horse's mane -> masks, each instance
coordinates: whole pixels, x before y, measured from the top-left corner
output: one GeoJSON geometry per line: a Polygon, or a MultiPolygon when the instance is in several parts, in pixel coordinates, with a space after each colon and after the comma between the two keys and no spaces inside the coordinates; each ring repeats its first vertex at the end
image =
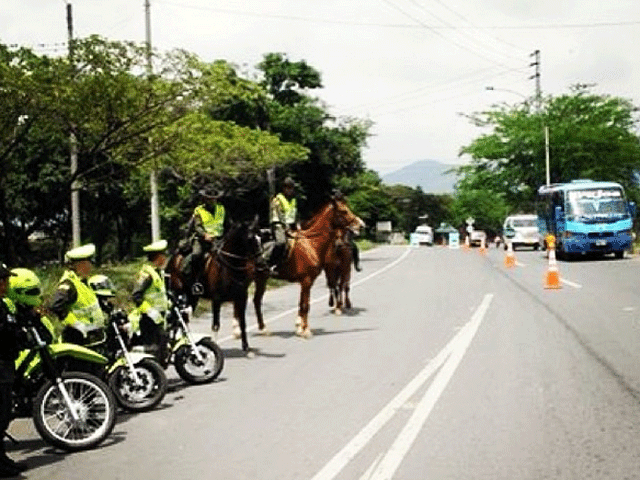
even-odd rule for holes
{"type": "Polygon", "coordinates": [[[301,229],[308,232],[313,230],[317,228],[318,224],[323,217],[327,209],[334,207],[334,201],[335,200],[331,199],[314,211],[310,218],[302,222],[301,229]]]}

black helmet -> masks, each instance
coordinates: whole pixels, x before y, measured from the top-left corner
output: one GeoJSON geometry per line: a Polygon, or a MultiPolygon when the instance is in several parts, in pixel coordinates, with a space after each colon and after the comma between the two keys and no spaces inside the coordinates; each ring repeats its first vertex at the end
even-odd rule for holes
{"type": "Polygon", "coordinates": [[[211,185],[208,185],[199,190],[199,194],[203,197],[209,199],[217,199],[223,196],[223,191],[218,189],[211,185]]]}

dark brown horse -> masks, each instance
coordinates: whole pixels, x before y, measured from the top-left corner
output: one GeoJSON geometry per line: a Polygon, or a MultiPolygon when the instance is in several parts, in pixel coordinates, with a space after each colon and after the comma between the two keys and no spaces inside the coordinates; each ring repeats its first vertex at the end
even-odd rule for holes
{"type": "Polygon", "coordinates": [[[308,338],[312,335],[308,325],[308,316],[310,305],[310,291],[315,280],[331,257],[331,248],[334,243],[339,230],[359,226],[362,222],[349,208],[343,200],[334,198],[326,204],[306,223],[307,227],[292,234],[287,256],[280,268],[278,278],[299,283],[301,287],[296,325],[296,334],[303,337],[308,338]]]}
{"type": "Polygon", "coordinates": [[[330,255],[325,265],[325,272],[327,283],[329,290],[329,306],[334,308],[334,313],[340,315],[343,309],[352,309],[351,301],[349,296],[353,257],[353,253],[351,243],[352,236],[356,233],[355,229],[351,228],[338,229],[333,247],[330,251],[330,255]]]}
{"type": "Polygon", "coordinates": [[[165,271],[169,277],[169,287],[175,291],[187,294],[190,303],[194,309],[200,297],[212,300],[212,331],[217,332],[220,327],[220,310],[223,303],[229,301],[233,302],[234,316],[238,326],[243,351],[248,353],[249,349],[246,331],[246,320],[245,315],[248,296],[248,288],[251,282],[257,279],[254,300],[259,329],[264,331],[264,326],[261,308],[261,301],[266,285],[267,272],[256,270],[257,257],[262,254],[257,236],[257,218],[252,222],[234,222],[214,249],[205,256],[205,264],[202,276],[199,280],[205,289],[201,295],[194,295],[182,276],[181,265],[184,259],[181,254],[174,254],[169,261],[165,271]]]}

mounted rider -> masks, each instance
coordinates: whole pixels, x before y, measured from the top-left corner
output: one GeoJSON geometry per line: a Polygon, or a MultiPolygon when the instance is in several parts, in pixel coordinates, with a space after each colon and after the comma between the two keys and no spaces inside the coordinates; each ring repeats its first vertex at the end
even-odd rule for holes
{"type": "Polygon", "coordinates": [[[220,201],[224,193],[210,186],[200,189],[199,194],[204,201],[195,208],[187,227],[187,237],[192,249],[185,259],[182,266],[182,273],[192,287],[195,293],[202,292],[202,285],[198,282],[203,272],[205,254],[210,251],[223,235],[227,225],[227,217],[225,207],[220,201]]]}
{"type": "MultiPolygon", "coordinates": [[[[347,228],[345,234],[345,240],[351,248],[353,264],[356,271],[360,272],[361,268],[359,264],[359,250],[354,238],[358,233],[351,228],[347,228]]],[[[339,190],[337,189],[333,191],[333,196],[336,200],[345,201],[344,194],[339,190]]]]}
{"type": "Polygon", "coordinates": [[[298,229],[298,215],[297,202],[294,195],[295,189],[295,181],[290,177],[286,177],[282,184],[282,191],[273,197],[270,203],[270,225],[274,241],[265,245],[265,258],[267,258],[272,273],[276,274],[279,267],[284,260],[287,246],[287,234],[298,229]]]}

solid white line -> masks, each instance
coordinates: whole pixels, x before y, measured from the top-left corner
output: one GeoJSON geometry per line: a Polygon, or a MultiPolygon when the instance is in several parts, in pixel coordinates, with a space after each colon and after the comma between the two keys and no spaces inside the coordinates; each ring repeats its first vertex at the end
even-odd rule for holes
{"type": "MultiPolygon", "coordinates": [[[[384,272],[398,264],[408,256],[411,251],[411,248],[406,248],[403,254],[395,260],[380,269],[357,281],[352,283],[352,286],[356,286],[384,272]]],[[[298,312],[298,307],[293,307],[274,316],[264,321],[265,325],[271,324],[278,320],[282,319],[284,317],[298,312]]],[[[320,301],[324,301],[328,299],[329,295],[330,294],[326,293],[310,300],[310,305],[314,304],[320,301]]],[[[236,340],[232,334],[215,341],[218,344],[232,340],[236,340]]],[[[251,327],[247,327],[247,332],[257,330],[257,325],[252,325],[251,327]]]]}
{"type": "Polygon", "coordinates": [[[565,279],[561,277],[560,280],[561,282],[566,284],[574,288],[578,289],[582,288],[582,285],[581,285],[565,279]]]}
{"type": "Polygon", "coordinates": [[[436,403],[454,374],[476,333],[490,305],[493,295],[488,293],[484,298],[482,303],[476,311],[463,335],[458,337],[451,355],[436,376],[411,417],[390,448],[370,478],[374,480],[388,480],[392,479],[399,466],[414,442],[436,403]]]}
{"type": "Polygon", "coordinates": [[[454,350],[458,343],[467,336],[469,331],[475,332],[484,313],[478,314],[482,309],[486,310],[493,295],[487,295],[472,318],[432,360],[409,383],[338,453],[314,476],[311,480],[331,480],[336,477],[349,462],[364,448],[373,437],[402,407],[429,378],[443,365],[454,350]]]}

